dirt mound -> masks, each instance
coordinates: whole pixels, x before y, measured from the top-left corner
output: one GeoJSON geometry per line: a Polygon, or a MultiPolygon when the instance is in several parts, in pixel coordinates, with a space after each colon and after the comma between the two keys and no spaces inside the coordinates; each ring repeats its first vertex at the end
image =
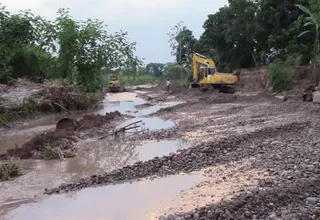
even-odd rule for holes
{"type": "MultiPolygon", "coordinates": [[[[266,67],[256,67],[258,68],[239,69],[234,72],[240,73],[240,80],[236,87],[242,91],[250,92],[261,91],[268,91],[270,86],[269,79],[266,67]]],[[[318,82],[320,77],[320,73],[317,69],[320,64],[316,63],[311,66],[300,66],[296,67],[295,72],[293,77],[294,79],[294,88],[299,89],[304,88],[311,84],[316,86],[316,82],[318,82]],[[313,71],[313,67],[315,69],[316,71],[313,71]]]]}
{"type": "MultiPolygon", "coordinates": [[[[0,155],[0,159],[7,159],[13,157],[23,159],[28,159],[32,158],[37,159],[45,159],[45,155],[44,155],[49,148],[55,148],[59,147],[64,150],[72,149],[73,145],[72,142],[76,141],[72,134],[65,131],[51,131],[49,132],[45,132],[36,136],[26,143],[19,147],[12,149],[7,150],[7,153],[0,155]]],[[[67,152],[66,154],[63,156],[67,156],[67,152]]]]}
{"type": "Polygon", "coordinates": [[[46,112],[47,111],[55,112],[59,112],[67,110],[71,111],[72,110],[84,110],[90,108],[98,102],[98,94],[88,94],[80,91],[77,87],[73,86],[54,85],[50,85],[50,86],[43,89],[33,94],[28,100],[32,102],[37,103],[39,110],[46,112]]]}
{"type": "Polygon", "coordinates": [[[77,132],[80,131],[85,133],[88,129],[94,130],[115,119],[121,115],[121,113],[117,111],[114,112],[106,113],[106,115],[85,115],[81,120],[77,121],[73,119],[68,119],[64,118],[57,123],[56,130],[54,131],[45,132],[39,135],[37,135],[29,141],[20,147],[13,148],[8,150],[7,153],[0,155],[0,159],[7,159],[11,157],[16,157],[22,159],[28,159],[32,158],[41,159],[51,159],[61,157],[70,157],[74,156],[74,152],[73,143],[77,141],[77,132]]]}
{"type": "Polygon", "coordinates": [[[113,120],[116,118],[121,116],[121,113],[118,111],[113,111],[115,112],[106,113],[106,115],[85,115],[78,123],[78,129],[84,130],[82,129],[84,129],[96,127],[100,127],[111,120],[113,120]]]}
{"type": "Polygon", "coordinates": [[[104,93],[104,91],[94,94],[82,92],[76,85],[66,85],[59,83],[53,83],[37,84],[29,82],[25,80],[16,80],[10,85],[6,85],[4,91],[0,93],[0,113],[3,122],[9,123],[15,120],[41,113],[62,112],[67,112],[75,110],[86,110],[95,107],[102,98],[104,93]]]}

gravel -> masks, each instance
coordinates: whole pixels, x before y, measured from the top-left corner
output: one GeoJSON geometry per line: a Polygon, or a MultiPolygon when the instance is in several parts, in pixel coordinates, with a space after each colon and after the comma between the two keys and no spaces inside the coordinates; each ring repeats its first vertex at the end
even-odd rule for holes
{"type": "MultiPolygon", "coordinates": [[[[80,189],[96,185],[105,184],[110,184],[147,177],[155,175],[160,176],[172,175],[181,172],[191,172],[210,165],[227,163],[231,161],[235,161],[254,155],[257,149],[247,147],[249,142],[263,138],[272,137],[279,134],[288,133],[288,136],[292,136],[292,133],[308,125],[305,123],[293,123],[274,128],[266,128],[245,135],[229,137],[228,139],[223,139],[218,142],[210,143],[182,150],[178,153],[169,156],[159,157],[143,162],[138,162],[133,165],[124,167],[121,169],[115,170],[109,173],[93,175],[90,177],[79,180],[77,183],[63,184],[58,187],[50,189],[45,189],[45,194],[64,193],[64,192],[80,190],[80,189]]],[[[275,148],[277,146],[272,146],[266,147],[260,146],[258,154],[262,154],[275,148]]]]}

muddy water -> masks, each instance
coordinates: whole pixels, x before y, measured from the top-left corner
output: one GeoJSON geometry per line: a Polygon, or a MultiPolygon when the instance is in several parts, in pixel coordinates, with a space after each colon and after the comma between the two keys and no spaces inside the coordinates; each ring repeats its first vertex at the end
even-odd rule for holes
{"type": "Polygon", "coordinates": [[[182,190],[192,187],[197,183],[199,179],[197,174],[190,174],[188,175],[178,175],[151,181],[147,180],[130,184],[129,183],[104,187],[85,189],[71,194],[61,195],[54,195],[49,197],[45,197],[37,202],[27,201],[19,201],[18,204],[7,204],[5,208],[10,209],[18,205],[19,207],[3,215],[1,219],[7,220],[12,219],[30,220],[55,219],[79,219],[83,220],[92,219],[112,219],[135,220],[153,219],[156,212],[171,200],[173,195],[177,195],[182,190]]]}
{"type": "MultiPolygon", "coordinates": [[[[11,181],[0,182],[0,214],[6,213],[0,219],[65,219],[73,217],[82,217],[77,219],[95,219],[99,217],[103,219],[151,219],[146,216],[152,213],[152,209],[165,204],[165,200],[179,194],[179,191],[194,184],[197,178],[195,175],[177,176],[157,180],[153,182],[147,181],[131,184],[126,184],[89,189],[73,194],[54,196],[47,198],[42,195],[44,188],[50,188],[68,182],[72,182],[84,177],[113,170],[138,161],[151,159],[157,156],[167,155],[179,149],[189,147],[186,143],[180,140],[146,141],[139,143],[112,143],[105,141],[88,140],[80,143],[81,147],[77,157],[61,161],[41,161],[29,160],[21,161],[25,174],[11,181]],[[36,214],[30,216],[31,211],[36,214]],[[79,210],[91,210],[82,212],[79,210]]],[[[101,107],[96,113],[104,114],[108,112],[117,110],[135,117],[125,122],[125,124],[142,119],[144,128],[152,130],[173,127],[173,122],[145,116],[163,107],[172,105],[175,103],[149,107],[141,110],[135,109],[135,105],[144,104],[144,100],[137,98],[134,93],[121,93],[106,97],[101,107]]],[[[9,133],[1,137],[1,148],[3,149],[17,143],[23,143],[32,137],[35,133],[55,127],[47,121],[30,128],[26,127],[15,134],[9,133]]]]}

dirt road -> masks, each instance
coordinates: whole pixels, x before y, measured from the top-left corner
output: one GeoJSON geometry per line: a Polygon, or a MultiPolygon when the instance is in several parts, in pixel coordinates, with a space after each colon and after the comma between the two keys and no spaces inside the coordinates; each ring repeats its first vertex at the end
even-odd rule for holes
{"type": "Polygon", "coordinates": [[[288,219],[316,219],[320,217],[320,126],[320,106],[310,103],[304,103],[296,97],[290,97],[286,102],[273,96],[256,93],[239,93],[232,95],[209,92],[205,93],[194,91],[174,91],[169,94],[155,86],[131,93],[125,93],[107,96],[97,113],[102,114],[117,110],[129,117],[116,121],[114,126],[120,126],[139,120],[143,120],[145,131],[126,135],[122,141],[88,139],[83,139],[77,143],[77,156],[63,161],[56,160],[47,162],[31,160],[21,162],[34,164],[22,176],[10,181],[0,183],[2,205],[0,209],[3,219],[55,219],[67,219],[73,217],[77,219],[288,219]]]}

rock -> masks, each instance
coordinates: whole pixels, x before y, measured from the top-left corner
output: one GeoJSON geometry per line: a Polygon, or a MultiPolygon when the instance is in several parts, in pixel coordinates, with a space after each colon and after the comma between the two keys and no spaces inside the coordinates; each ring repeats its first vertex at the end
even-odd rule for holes
{"type": "Polygon", "coordinates": [[[283,101],[287,101],[289,99],[287,98],[289,97],[285,96],[276,95],[275,97],[283,101]]]}
{"type": "Polygon", "coordinates": [[[313,205],[317,203],[318,199],[319,198],[313,197],[309,197],[306,199],[306,203],[309,204],[313,205]]]}
{"type": "Polygon", "coordinates": [[[172,214],[168,215],[169,216],[165,219],[168,220],[176,220],[176,216],[172,214]]]}
{"type": "Polygon", "coordinates": [[[246,211],[244,214],[245,217],[249,219],[253,218],[252,217],[252,213],[250,211],[246,211]]]}
{"type": "Polygon", "coordinates": [[[214,215],[214,213],[213,212],[209,210],[207,213],[207,218],[212,219],[213,219],[214,215]]]}
{"type": "Polygon", "coordinates": [[[277,220],[277,217],[275,213],[271,213],[268,218],[270,220],[277,220]]]}
{"type": "Polygon", "coordinates": [[[317,91],[313,92],[313,102],[316,103],[320,104],[320,91],[317,91]]]}

